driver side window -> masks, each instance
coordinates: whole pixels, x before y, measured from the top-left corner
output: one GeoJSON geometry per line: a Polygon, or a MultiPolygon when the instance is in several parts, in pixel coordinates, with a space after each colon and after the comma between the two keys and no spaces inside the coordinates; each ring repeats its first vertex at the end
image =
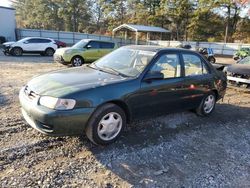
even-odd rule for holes
{"type": "Polygon", "coordinates": [[[91,49],[99,49],[100,47],[100,43],[96,41],[93,41],[89,42],[90,43],[86,46],[90,46],[89,45],[91,46],[91,49]]]}
{"type": "Polygon", "coordinates": [[[173,78],[182,76],[181,75],[181,65],[179,60],[179,56],[176,54],[164,54],[159,58],[155,64],[151,69],[151,72],[160,72],[164,75],[164,79],[169,78],[173,78]]]}

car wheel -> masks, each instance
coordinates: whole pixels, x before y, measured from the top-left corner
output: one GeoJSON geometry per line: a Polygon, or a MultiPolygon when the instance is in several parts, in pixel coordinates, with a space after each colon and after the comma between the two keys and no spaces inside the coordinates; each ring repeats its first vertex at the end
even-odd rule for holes
{"type": "Polygon", "coordinates": [[[208,57],[208,61],[211,63],[215,63],[216,61],[216,59],[212,56],[210,57],[208,57]]]}
{"type": "Polygon", "coordinates": [[[88,124],[86,128],[86,134],[89,139],[94,143],[98,145],[104,145],[112,143],[120,136],[126,124],[126,116],[124,112],[120,107],[116,105],[111,103],[108,103],[98,108],[91,117],[88,124]]]}
{"type": "Polygon", "coordinates": [[[201,103],[197,109],[196,108],[196,113],[199,115],[203,116],[207,116],[211,114],[213,111],[215,107],[216,101],[216,97],[214,93],[209,93],[209,94],[205,96],[201,102],[201,103]]]}
{"type": "Polygon", "coordinates": [[[236,61],[240,59],[238,56],[234,56],[233,59],[236,61]]]}
{"type": "Polygon", "coordinates": [[[83,58],[79,56],[76,56],[72,58],[71,62],[72,66],[77,67],[78,66],[82,66],[84,62],[83,58]]]}
{"type": "Polygon", "coordinates": [[[44,53],[45,53],[46,56],[53,56],[53,55],[55,52],[56,51],[52,48],[47,48],[44,53]]]}
{"type": "Polygon", "coordinates": [[[4,52],[5,57],[6,56],[7,56],[11,55],[7,52],[4,52]]]}
{"type": "Polygon", "coordinates": [[[18,47],[14,47],[12,50],[12,54],[15,56],[22,56],[23,51],[22,48],[18,47]]]}

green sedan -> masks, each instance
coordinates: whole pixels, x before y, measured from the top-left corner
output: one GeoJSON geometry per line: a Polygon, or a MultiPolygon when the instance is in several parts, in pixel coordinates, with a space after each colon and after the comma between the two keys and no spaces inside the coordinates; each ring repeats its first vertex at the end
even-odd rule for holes
{"type": "Polygon", "coordinates": [[[92,62],[98,59],[114,50],[116,47],[115,43],[106,41],[101,41],[89,39],[83,39],[71,47],[57,49],[55,53],[54,54],[54,61],[62,64],[67,65],[71,64],[73,66],[80,66],[84,64],[86,62],[92,62]]]}
{"type": "Polygon", "coordinates": [[[211,114],[214,110],[216,102],[224,96],[227,84],[226,77],[223,73],[215,70],[212,65],[199,54],[189,50],[164,48],[157,46],[126,46],[118,49],[91,64],[72,68],[55,71],[34,78],[25,85],[20,91],[19,97],[23,116],[32,127],[45,134],[58,136],[63,135],[80,135],[86,133],[87,137],[95,144],[108,144],[113,142],[121,135],[122,131],[126,125],[136,119],[161,115],[166,113],[194,109],[199,115],[206,116],[211,114]]]}

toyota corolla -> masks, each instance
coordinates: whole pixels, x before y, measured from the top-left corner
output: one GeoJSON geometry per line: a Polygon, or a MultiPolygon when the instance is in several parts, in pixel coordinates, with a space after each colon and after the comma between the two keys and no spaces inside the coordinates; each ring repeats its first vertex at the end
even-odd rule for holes
{"type": "Polygon", "coordinates": [[[133,120],[160,115],[171,112],[181,111],[193,109],[200,115],[206,116],[211,114],[215,107],[216,102],[224,96],[226,89],[226,78],[224,74],[214,69],[212,65],[200,55],[195,52],[183,49],[179,49],[165,48],[157,46],[127,46],[118,49],[91,64],[80,67],[66,69],[48,73],[34,78],[25,85],[20,91],[19,95],[23,117],[34,128],[43,133],[56,136],[67,135],[77,135],[86,133],[87,137],[96,144],[108,144],[114,142],[121,134],[125,126],[133,120]]]}

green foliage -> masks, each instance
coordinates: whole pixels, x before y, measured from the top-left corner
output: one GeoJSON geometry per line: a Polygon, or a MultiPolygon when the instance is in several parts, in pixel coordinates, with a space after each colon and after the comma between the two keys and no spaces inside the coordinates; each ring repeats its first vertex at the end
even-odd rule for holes
{"type": "Polygon", "coordinates": [[[250,35],[249,26],[249,18],[242,18],[239,16],[243,5],[231,0],[144,0],[31,0],[13,0],[17,15],[17,27],[60,30],[85,32],[90,33],[111,34],[113,29],[121,24],[126,23],[159,26],[168,29],[172,31],[171,38],[175,40],[218,41],[232,41],[234,40],[247,41],[250,35]]]}

